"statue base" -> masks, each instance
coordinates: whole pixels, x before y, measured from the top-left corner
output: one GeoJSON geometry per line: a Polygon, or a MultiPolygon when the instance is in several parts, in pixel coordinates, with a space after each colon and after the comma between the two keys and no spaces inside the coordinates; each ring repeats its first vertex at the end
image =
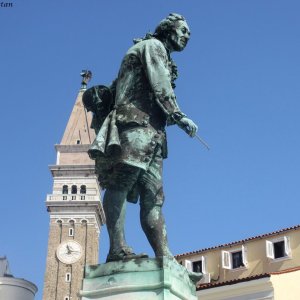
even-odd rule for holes
{"type": "Polygon", "coordinates": [[[197,300],[195,284],[190,279],[186,268],[182,266],[173,260],[166,257],[152,259],[148,258],[135,259],[124,261],[111,262],[99,265],[94,265],[86,266],[85,271],[85,276],[83,282],[83,288],[79,293],[83,300],[93,299],[96,300],[157,300],[197,300]]]}

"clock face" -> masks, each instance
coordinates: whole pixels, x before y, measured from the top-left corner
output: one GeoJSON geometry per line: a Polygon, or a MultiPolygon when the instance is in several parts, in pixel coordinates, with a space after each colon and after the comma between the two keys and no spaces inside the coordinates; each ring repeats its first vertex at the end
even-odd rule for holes
{"type": "Polygon", "coordinates": [[[69,241],[62,242],[58,247],[56,252],[57,256],[58,259],[63,263],[68,264],[72,264],[76,262],[81,258],[82,254],[82,249],[81,245],[77,242],[73,240],[69,240],[69,241]]]}

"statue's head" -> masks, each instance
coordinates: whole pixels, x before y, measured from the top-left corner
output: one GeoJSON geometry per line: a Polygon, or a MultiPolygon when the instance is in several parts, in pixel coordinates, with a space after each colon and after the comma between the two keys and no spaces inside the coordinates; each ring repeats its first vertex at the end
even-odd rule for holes
{"type": "Polygon", "coordinates": [[[175,13],[171,13],[166,18],[162,20],[155,30],[154,36],[156,37],[165,43],[167,47],[170,51],[181,51],[185,48],[190,37],[190,30],[186,21],[184,17],[180,15],[175,13]]]}

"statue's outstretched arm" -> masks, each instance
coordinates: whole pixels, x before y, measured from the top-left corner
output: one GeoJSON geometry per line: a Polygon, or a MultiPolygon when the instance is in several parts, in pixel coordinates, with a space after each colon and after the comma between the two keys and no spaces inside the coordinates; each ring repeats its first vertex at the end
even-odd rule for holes
{"type": "Polygon", "coordinates": [[[160,41],[153,39],[146,42],[141,52],[141,60],[150,84],[155,95],[156,101],[163,111],[167,116],[167,121],[169,125],[176,124],[192,137],[196,134],[198,128],[196,124],[185,115],[180,109],[177,103],[175,94],[171,84],[171,77],[168,66],[170,62],[166,50],[160,41]]]}

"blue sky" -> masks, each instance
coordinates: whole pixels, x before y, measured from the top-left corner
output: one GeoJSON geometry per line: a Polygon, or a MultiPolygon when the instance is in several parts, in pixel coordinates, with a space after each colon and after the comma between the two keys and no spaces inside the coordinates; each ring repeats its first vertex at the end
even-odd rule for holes
{"type": "MultiPolygon", "coordinates": [[[[94,74],[91,84],[108,84],[115,78],[123,55],[132,44],[132,40],[154,29],[158,22],[170,12],[177,12],[186,16],[192,32],[191,39],[185,51],[173,55],[180,73],[177,83],[176,94],[182,110],[200,126],[199,134],[212,146],[209,152],[196,140],[190,138],[176,126],[168,128],[169,157],[164,164],[164,179],[166,199],[164,208],[171,250],[177,254],[229,242],[299,224],[300,174],[300,120],[300,54],[300,2],[296,0],[235,0],[145,1],[139,0],[117,1],[89,0],[64,1],[13,0],[13,8],[0,8],[0,29],[1,151],[0,155],[1,185],[0,255],[7,255],[14,275],[33,281],[40,288],[36,300],[41,300],[46,259],[49,218],[44,201],[52,189],[52,179],[47,165],[55,163],[54,144],[59,144],[80,86],[80,71],[88,67],[94,74]]],[[[128,205],[127,238],[136,251],[153,254],[140,228],[137,205],[128,205]]],[[[100,260],[104,261],[108,245],[106,228],[103,228],[100,244],[100,260]]]]}

